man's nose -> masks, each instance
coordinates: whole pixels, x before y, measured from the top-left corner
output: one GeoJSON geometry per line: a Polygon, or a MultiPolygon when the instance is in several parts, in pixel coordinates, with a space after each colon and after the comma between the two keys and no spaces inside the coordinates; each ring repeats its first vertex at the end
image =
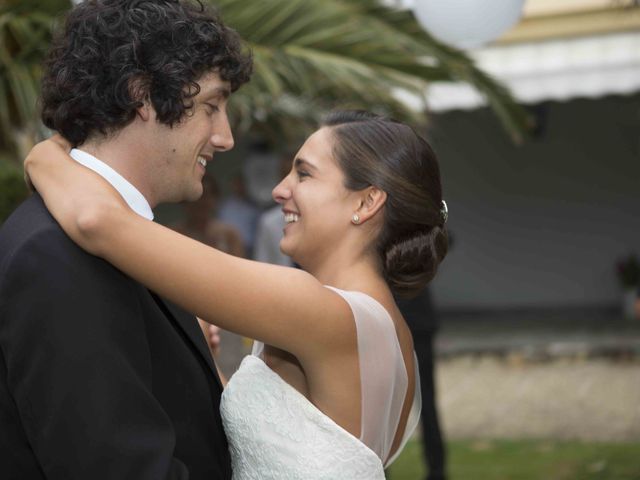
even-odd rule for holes
{"type": "Polygon", "coordinates": [[[211,138],[211,142],[217,151],[227,151],[232,149],[234,145],[234,140],[227,114],[225,112],[214,124],[211,138]]]}

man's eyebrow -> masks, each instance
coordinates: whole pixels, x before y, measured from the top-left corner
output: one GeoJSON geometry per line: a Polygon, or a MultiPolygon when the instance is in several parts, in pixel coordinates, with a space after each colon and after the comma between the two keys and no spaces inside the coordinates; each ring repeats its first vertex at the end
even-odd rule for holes
{"type": "Polygon", "coordinates": [[[302,158],[297,157],[294,161],[294,165],[297,167],[301,167],[306,166],[312,169],[317,171],[317,167],[308,161],[302,158]]]}
{"type": "Polygon", "coordinates": [[[219,86],[212,89],[202,94],[204,98],[222,97],[225,99],[229,98],[231,94],[230,88],[226,87],[219,86]]]}

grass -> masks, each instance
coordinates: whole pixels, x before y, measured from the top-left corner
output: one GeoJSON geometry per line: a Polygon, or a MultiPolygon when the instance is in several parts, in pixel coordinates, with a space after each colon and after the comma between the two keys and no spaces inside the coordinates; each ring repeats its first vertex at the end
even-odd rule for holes
{"type": "MultiPolygon", "coordinates": [[[[510,441],[502,440],[491,441],[485,440],[475,441],[456,441],[448,443],[448,462],[449,480],[640,480],[640,443],[593,443],[527,440],[510,441]]],[[[414,440],[408,444],[402,454],[387,472],[388,480],[422,480],[426,477],[419,442],[414,440]]]]}

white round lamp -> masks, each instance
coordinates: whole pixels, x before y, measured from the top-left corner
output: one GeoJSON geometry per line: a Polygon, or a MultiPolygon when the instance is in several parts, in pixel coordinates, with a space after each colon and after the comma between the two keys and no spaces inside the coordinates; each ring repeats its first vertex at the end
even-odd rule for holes
{"type": "Polygon", "coordinates": [[[416,0],[414,5],[413,10],[418,21],[428,33],[442,42],[461,49],[468,49],[481,46],[497,38],[519,20],[525,0],[416,0]]]}

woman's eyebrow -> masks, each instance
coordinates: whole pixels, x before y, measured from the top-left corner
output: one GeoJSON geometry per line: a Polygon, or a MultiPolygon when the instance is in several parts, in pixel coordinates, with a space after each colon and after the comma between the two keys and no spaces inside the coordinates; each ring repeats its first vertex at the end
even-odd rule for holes
{"type": "Polygon", "coordinates": [[[308,161],[302,158],[297,157],[294,161],[294,165],[297,167],[305,166],[310,167],[308,168],[318,171],[317,167],[308,161]]]}

